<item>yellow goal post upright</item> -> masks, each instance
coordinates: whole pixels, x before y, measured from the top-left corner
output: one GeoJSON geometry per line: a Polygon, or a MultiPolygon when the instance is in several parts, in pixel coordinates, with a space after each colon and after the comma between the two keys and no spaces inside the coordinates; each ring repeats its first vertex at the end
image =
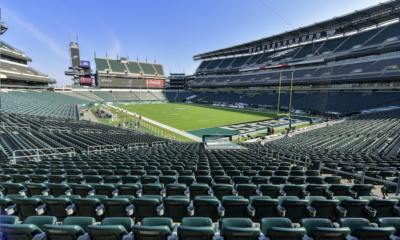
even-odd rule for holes
{"type": "Polygon", "coordinates": [[[289,106],[288,113],[284,113],[280,114],[280,99],[282,83],[282,69],[280,72],[280,77],[278,91],[278,101],[277,112],[277,116],[287,116],[289,118],[290,124],[289,122],[289,127],[291,127],[291,116],[290,118],[291,112],[292,97],[293,87],[293,82],[294,70],[292,73],[291,79],[290,96],[289,106]]]}

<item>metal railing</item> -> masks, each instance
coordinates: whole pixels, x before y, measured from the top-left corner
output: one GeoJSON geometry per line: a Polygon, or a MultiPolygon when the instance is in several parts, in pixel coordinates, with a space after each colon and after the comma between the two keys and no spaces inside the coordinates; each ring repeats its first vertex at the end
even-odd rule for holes
{"type": "Polygon", "coordinates": [[[127,135],[127,131],[123,131],[113,130],[109,130],[108,133],[109,135],[114,134],[127,135]]]}
{"type": "Polygon", "coordinates": [[[116,144],[114,145],[106,145],[88,146],[87,149],[87,154],[90,155],[90,153],[97,153],[101,154],[102,152],[113,151],[117,151],[117,150],[121,151],[122,149],[122,147],[120,145],[116,144]]]}
{"type": "Polygon", "coordinates": [[[80,133],[92,133],[101,134],[104,132],[100,129],[89,129],[81,128],[77,131],[80,133]]]}
{"type": "Polygon", "coordinates": [[[134,149],[136,149],[147,148],[148,146],[148,144],[146,143],[131,143],[127,145],[127,149],[130,151],[134,149]]]}
{"type": "Polygon", "coordinates": [[[7,123],[3,122],[1,123],[3,127],[16,128],[27,129],[29,132],[31,128],[29,124],[15,123],[7,123]]]}
{"type": "Polygon", "coordinates": [[[51,126],[41,126],[41,131],[48,131],[53,132],[51,131],[66,132],[71,132],[71,128],[67,127],[51,126]]]}
{"type": "Polygon", "coordinates": [[[69,155],[73,154],[73,156],[76,156],[75,148],[71,147],[65,147],[61,148],[49,148],[35,149],[31,149],[17,150],[13,151],[13,161],[15,165],[17,163],[17,159],[22,158],[37,158],[37,160],[40,160],[40,157],[56,156],[63,155],[69,155]],[[24,152],[31,152],[34,151],[37,153],[34,155],[30,155],[16,156],[16,153],[19,152],[23,153],[24,152]],[[40,154],[40,152],[46,151],[49,151],[54,150],[55,152],[56,153],[52,153],[40,154]],[[66,150],[65,152],[57,151],[58,150],[66,150]],[[72,151],[67,151],[70,150],[72,151]]]}
{"type": "Polygon", "coordinates": [[[166,142],[164,141],[155,141],[157,142],[152,142],[151,145],[153,147],[157,146],[161,146],[166,145],[166,142]]]}
{"type": "MultiPolygon", "coordinates": [[[[322,166],[322,159],[317,161],[321,161],[321,164],[319,166],[319,171],[323,170],[327,170],[331,172],[338,173],[351,176],[360,179],[360,184],[364,184],[365,179],[393,186],[396,186],[395,196],[398,196],[400,192],[400,180],[397,183],[384,180],[379,178],[375,178],[366,176],[367,169],[368,170],[374,169],[378,170],[391,171],[396,173],[399,178],[400,176],[400,171],[393,169],[371,165],[369,165],[358,163],[349,162],[333,160],[329,160],[329,162],[336,163],[346,164],[358,167],[362,167],[362,172],[360,176],[360,174],[348,172],[322,166]]],[[[293,158],[293,156],[290,157],[280,156],[279,155],[276,157],[278,161],[280,159],[299,164],[299,163],[304,165],[306,171],[309,166],[313,164],[307,156],[304,162],[298,159],[293,158]]],[[[272,153],[273,155],[273,150],[272,153]]]]}

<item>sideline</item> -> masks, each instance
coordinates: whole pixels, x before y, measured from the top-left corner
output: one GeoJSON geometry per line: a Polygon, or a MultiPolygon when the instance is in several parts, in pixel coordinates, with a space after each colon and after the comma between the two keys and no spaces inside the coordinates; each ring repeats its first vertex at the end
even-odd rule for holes
{"type": "MultiPolygon", "coordinates": [[[[186,132],[180,130],[155,121],[150,119],[143,116],[142,115],[142,119],[146,121],[159,126],[163,128],[176,133],[183,136],[191,139],[197,142],[202,142],[202,138],[196,136],[186,132]]],[[[107,106],[117,109],[117,107],[110,105],[107,104],[107,106]]],[[[128,111],[128,114],[133,116],[134,115],[133,113],[128,111]]],[[[126,109],[123,110],[126,111],[126,109]]]]}

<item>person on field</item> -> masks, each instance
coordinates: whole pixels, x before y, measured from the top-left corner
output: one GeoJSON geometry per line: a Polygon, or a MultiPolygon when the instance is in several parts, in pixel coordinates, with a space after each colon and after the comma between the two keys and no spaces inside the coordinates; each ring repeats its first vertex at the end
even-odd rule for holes
{"type": "Polygon", "coordinates": [[[313,119],[311,117],[310,119],[310,125],[313,125],[314,123],[313,119]]]}
{"type": "Polygon", "coordinates": [[[276,129],[272,128],[272,134],[275,134],[275,130],[276,129]]]}
{"type": "Polygon", "coordinates": [[[241,142],[241,135],[239,133],[238,138],[238,142],[241,142]]]}

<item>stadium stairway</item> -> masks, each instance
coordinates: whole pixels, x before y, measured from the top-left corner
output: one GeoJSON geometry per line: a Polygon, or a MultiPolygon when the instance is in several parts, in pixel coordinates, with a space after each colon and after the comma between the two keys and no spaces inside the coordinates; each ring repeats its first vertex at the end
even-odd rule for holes
{"type": "MultiPolygon", "coordinates": [[[[196,136],[180,130],[155,121],[150,119],[143,116],[142,115],[142,119],[146,121],[159,126],[172,132],[174,132],[178,134],[186,137],[189,138],[198,142],[202,141],[202,139],[196,136]]],[[[107,106],[117,109],[117,107],[110,105],[107,106]]],[[[133,113],[128,111],[128,114],[133,115],[133,113]]]]}

